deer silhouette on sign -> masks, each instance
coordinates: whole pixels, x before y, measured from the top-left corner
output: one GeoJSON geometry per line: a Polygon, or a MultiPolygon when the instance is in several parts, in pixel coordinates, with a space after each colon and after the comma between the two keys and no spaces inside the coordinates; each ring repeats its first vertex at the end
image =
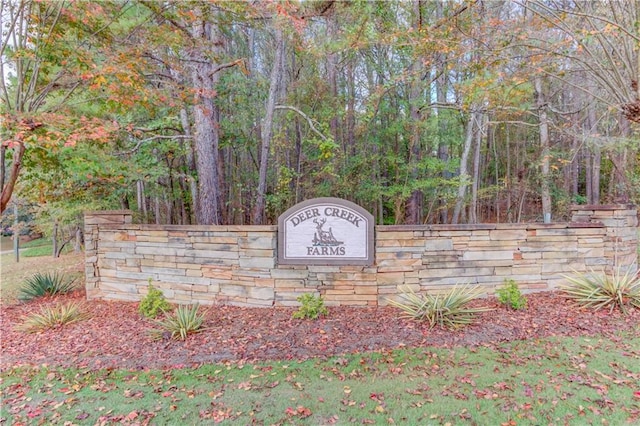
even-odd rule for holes
{"type": "Polygon", "coordinates": [[[319,220],[314,218],[313,222],[316,223],[316,232],[314,233],[313,244],[315,246],[337,246],[345,243],[337,240],[334,236],[331,227],[328,231],[322,230],[323,226],[326,222],[326,218],[324,218],[319,220]]]}

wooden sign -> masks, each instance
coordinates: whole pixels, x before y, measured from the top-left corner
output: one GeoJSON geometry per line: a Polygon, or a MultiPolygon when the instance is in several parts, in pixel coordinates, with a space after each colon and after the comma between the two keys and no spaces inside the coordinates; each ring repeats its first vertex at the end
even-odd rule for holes
{"type": "Polygon", "coordinates": [[[317,198],[302,202],[290,208],[278,218],[278,264],[330,265],[370,265],[374,263],[374,218],[370,213],[361,207],[349,201],[336,198],[317,198]]]}

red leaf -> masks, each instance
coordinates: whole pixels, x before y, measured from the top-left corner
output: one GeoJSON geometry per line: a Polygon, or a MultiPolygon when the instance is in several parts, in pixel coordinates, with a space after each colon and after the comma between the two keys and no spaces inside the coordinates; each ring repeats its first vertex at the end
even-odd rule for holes
{"type": "Polygon", "coordinates": [[[306,407],[302,406],[298,406],[297,408],[297,412],[301,417],[305,418],[311,416],[312,413],[310,409],[306,407]]]}
{"type": "Polygon", "coordinates": [[[27,415],[28,418],[34,418],[42,414],[40,409],[36,409],[34,410],[29,412],[27,415]]]}

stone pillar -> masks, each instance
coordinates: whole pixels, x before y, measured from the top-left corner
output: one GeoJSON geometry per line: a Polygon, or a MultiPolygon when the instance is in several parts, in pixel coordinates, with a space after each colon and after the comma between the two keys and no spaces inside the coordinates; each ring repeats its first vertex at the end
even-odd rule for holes
{"type": "Polygon", "coordinates": [[[133,212],[129,210],[115,210],[113,211],[90,211],[84,213],[85,260],[85,283],[87,299],[93,299],[100,298],[100,281],[99,258],[99,247],[98,247],[100,227],[106,225],[122,225],[132,223],[133,212]]]}
{"type": "Polygon", "coordinates": [[[604,254],[608,271],[618,269],[623,272],[630,268],[637,271],[638,251],[638,214],[636,206],[630,205],[582,205],[572,207],[572,222],[602,223],[606,229],[604,254]]]}

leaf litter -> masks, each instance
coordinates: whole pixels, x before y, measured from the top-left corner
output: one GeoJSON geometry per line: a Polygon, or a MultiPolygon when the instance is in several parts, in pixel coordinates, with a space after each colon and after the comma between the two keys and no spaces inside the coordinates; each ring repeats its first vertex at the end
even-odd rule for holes
{"type": "MultiPolygon", "coordinates": [[[[491,307],[492,311],[480,313],[472,325],[452,331],[401,318],[399,311],[392,307],[330,307],[328,315],[317,320],[292,319],[293,307],[255,308],[224,306],[214,306],[207,309],[204,332],[189,336],[184,342],[168,339],[155,341],[149,337],[155,323],[137,313],[138,303],[96,300],[83,303],[90,319],[58,329],[29,334],[15,330],[23,316],[45,305],[67,300],[78,301],[85,299],[84,293],[80,291],[70,295],[24,304],[2,306],[0,312],[2,329],[0,370],[22,365],[41,365],[93,369],[116,368],[139,369],[178,367],[190,367],[219,362],[248,362],[270,360],[301,360],[414,347],[499,347],[500,343],[559,336],[603,336],[616,339],[620,332],[639,332],[640,310],[633,310],[626,316],[618,312],[579,310],[568,303],[559,293],[545,292],[528,295],[527,309],[514,311],[506,308],[492,298],[474,302],[491,307]]],[[[528,364],[536,359],[512,359],[504,353],[503,362],[528,364]]],[[[394,365],[390,371],[397,374],[402,373],[402,366],[394,365]]],[[[558,348],[549,348],[547,356],[555,356],[558,348]]],[[[336,363],[346,362],[344,358],[337,358],[336,363]]]]}

